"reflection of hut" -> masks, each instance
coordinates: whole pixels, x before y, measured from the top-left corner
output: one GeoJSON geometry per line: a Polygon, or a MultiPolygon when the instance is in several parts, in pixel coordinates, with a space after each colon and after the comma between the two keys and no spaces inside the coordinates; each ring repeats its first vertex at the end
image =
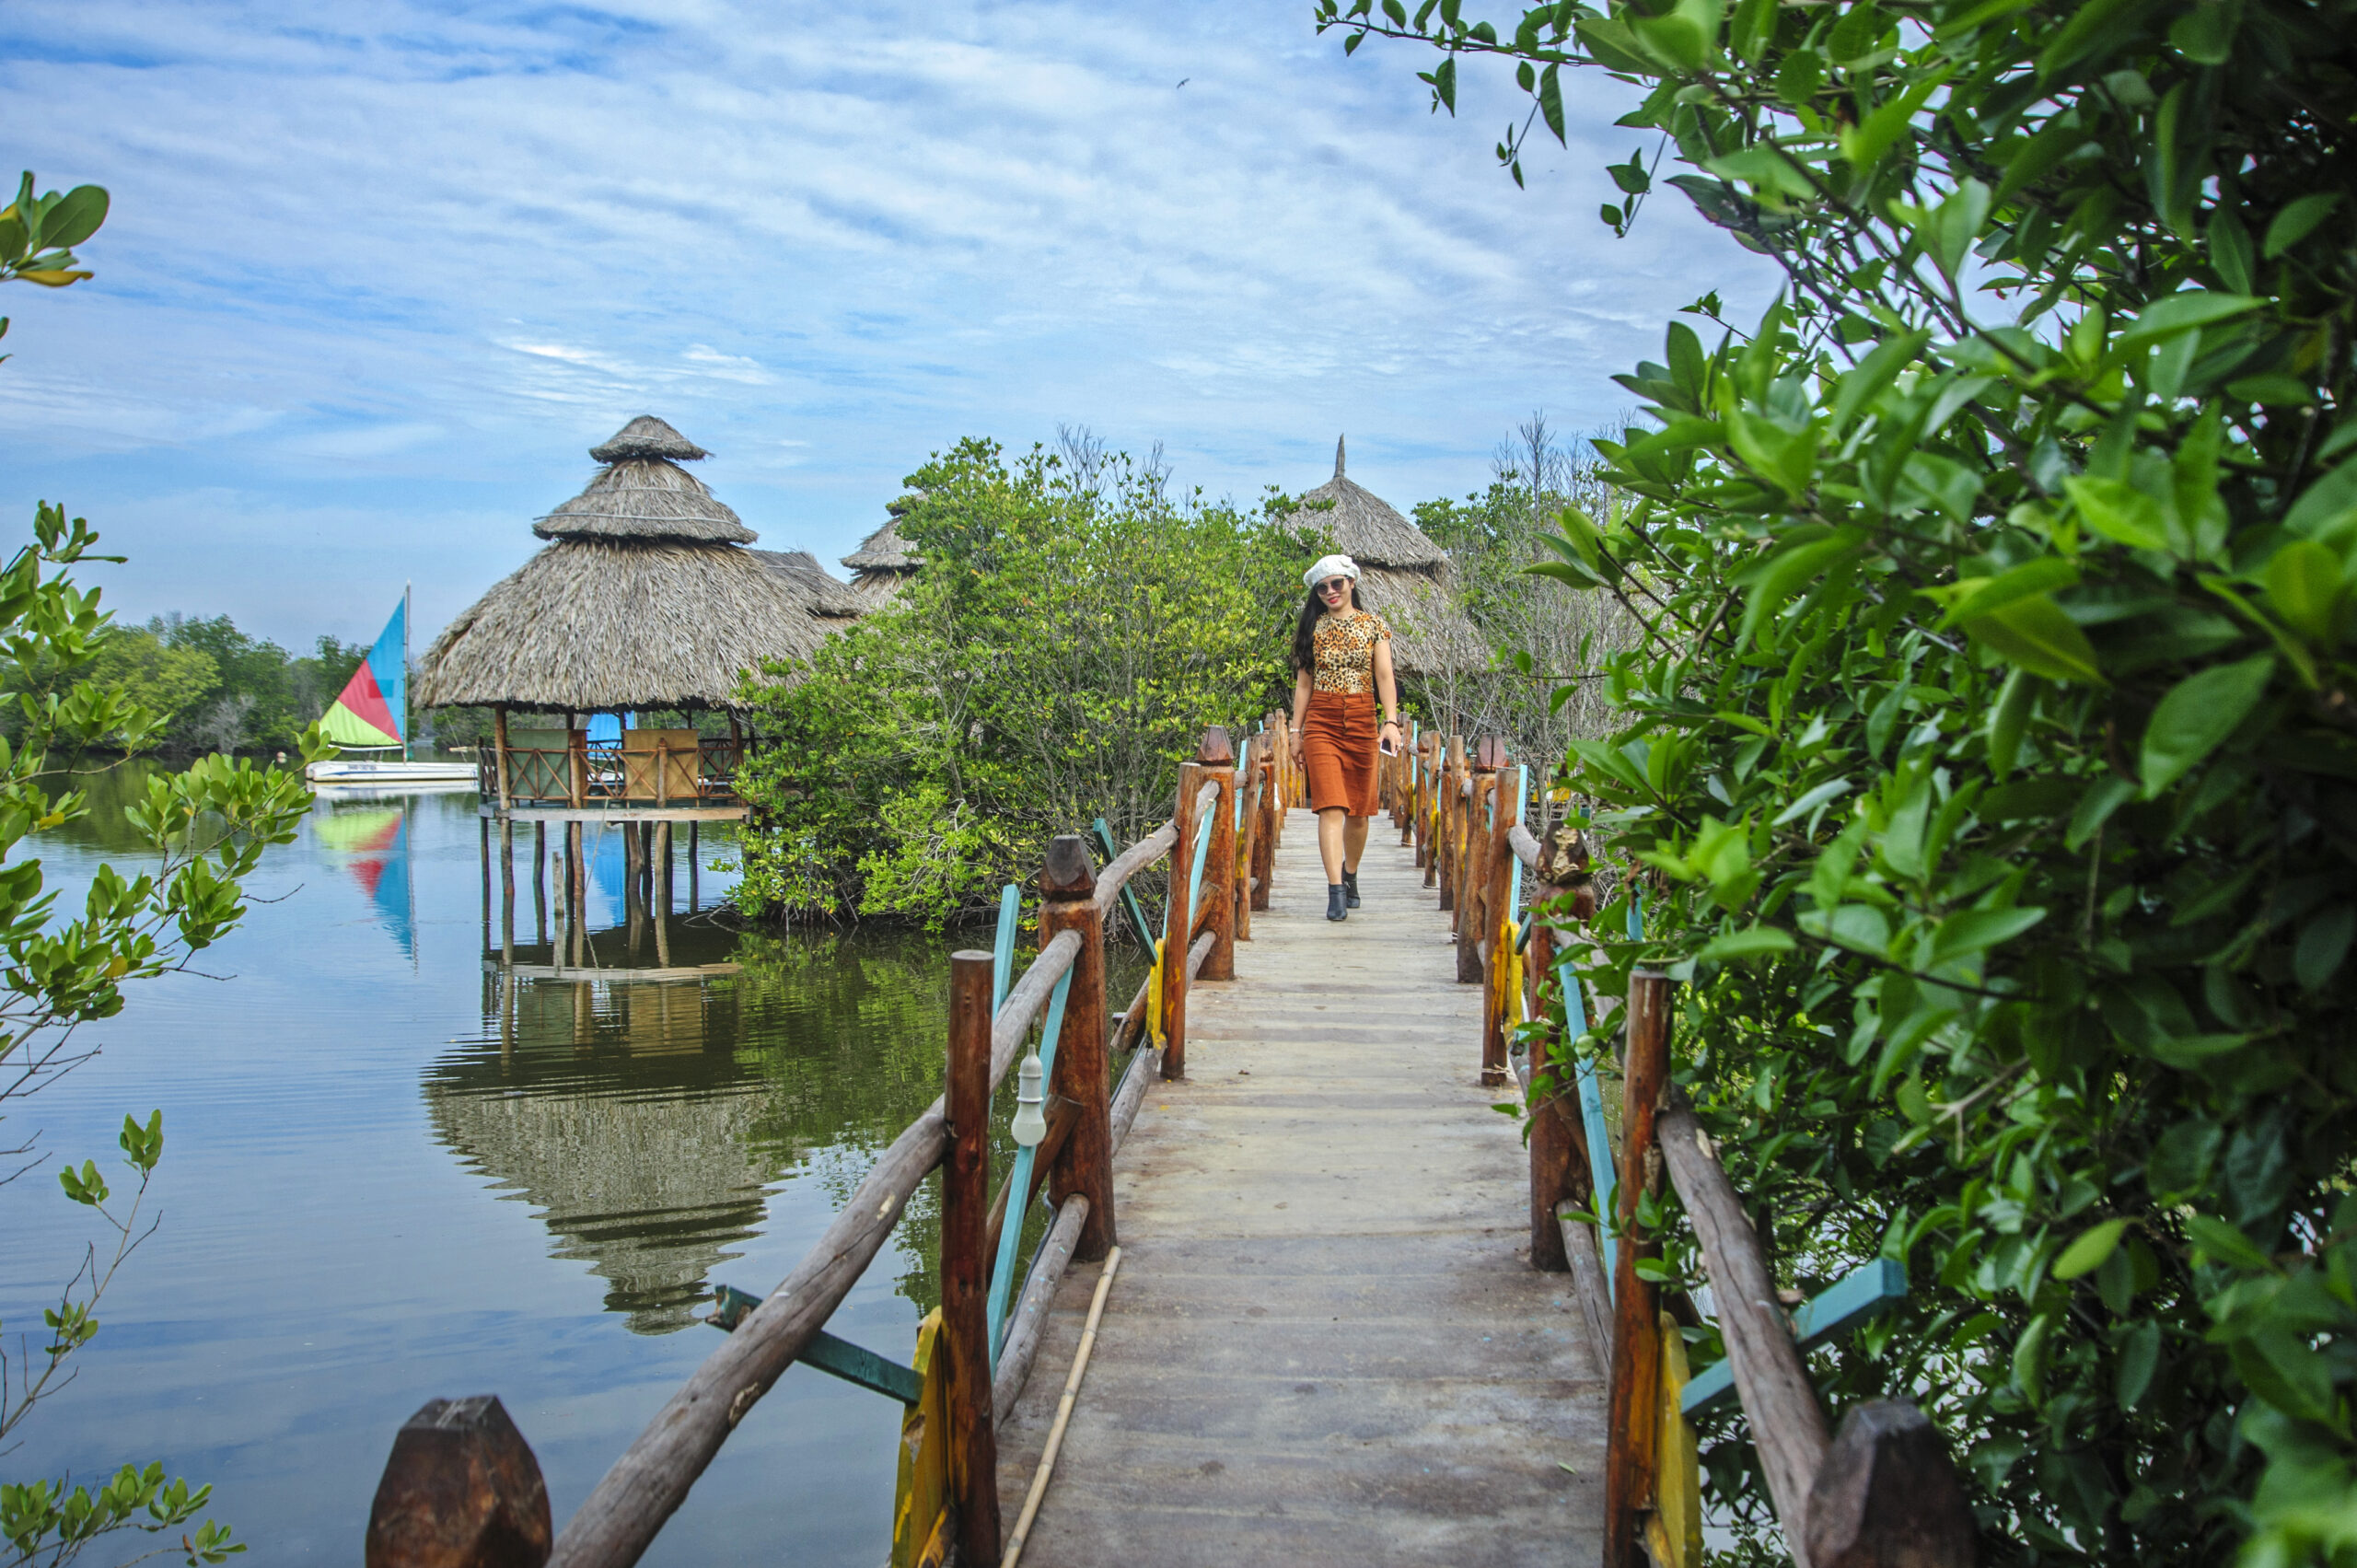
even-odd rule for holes
{"type": "Polygon", "coordinates": [[[628,1313],[633,1332],[665,1333],[691,1325],[712,1272],[764,1223],[767,1187],[798,1162],[764,1125],[774,1120],[765,1083],[738,1065],[731,1049],[738,1031],[730,994],[692,984],[616,987],[598,1032],[598,1051],[534,1049],[530,1041],[571,1039],[576,986],[526,986],[516,998],[526,1047],[510,1060],[493,1054],[458,1055],[436,1064],[424,1089],[437,1136],[500,1186],[533,1205],[556,1241],[553,1256],[589,1261],[609,1285],[607,1307],[628,1313]]]}
{"type": "Polygon", "coordinates": [[[1334,475],[1328,482],[1301,495],[1302,507],[1284,519],[1289,528],[1321,529],[1339,551],[1351,556],[1362,568],[1357,595],[1359,605],[1382,616],[1395,627],[1397,657],[1402,671],[1429,673],[1442,668],[1479,667],[1488,664],[1488,646],[1454,600],[1454,573],[1447,554],[1411,521],[1384,500],[1345,477],[1345,447],[1338,437],[1334,475]]]}
{"type": "Polygon", "coordinates": [[[899,531],[900,522],[922,497],[905,494],[889,504],[888,522],[866,538],[853,554],[842,558],[842,563],[853,571],[853,587],[870,602],[879,602],[893,598],[922,567],[923,563],[899,531]]]}

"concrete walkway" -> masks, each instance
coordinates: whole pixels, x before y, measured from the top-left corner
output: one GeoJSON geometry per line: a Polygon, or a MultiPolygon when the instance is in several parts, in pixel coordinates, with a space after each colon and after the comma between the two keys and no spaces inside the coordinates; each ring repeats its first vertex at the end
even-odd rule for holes
{"type": "MultiPolygon", "coordinates": [[[[1387,819],[1378,818],[1361,876],[1365,905],[1340,926],[1327,923],[1314,818],[1295,810],[1279,846],[1271,910],[1256,913],[1232,983],[1201,983],[1189,999],[1188,1081],[1155,1086],[1120,1153],[1115,1170],[1121,1262],[1055,1477],[1024,1556],[1034,1568],[1315,1568],[1320,1565],[1587,1563],[1598,1553],[1604,1447],[1602,1364],[1582,1326],[1567,1277],[1527,1266],[1527,1168],[1517,1121],[1490,1109],[1513,1092],[1479,1086],[1479,987],[1456,983],[1446,920],[1387,819]]],[[[1069,1370],[1098,1268],[1076,1264],[1065,1277],[1029,1386],[998,1438],[1004,1516],[1011,1531],[1069,1370]]]]}

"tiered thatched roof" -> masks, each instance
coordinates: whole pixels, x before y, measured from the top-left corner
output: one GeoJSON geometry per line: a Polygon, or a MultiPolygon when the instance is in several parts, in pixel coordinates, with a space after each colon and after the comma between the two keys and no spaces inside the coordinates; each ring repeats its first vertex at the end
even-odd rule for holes
{"type": "Polygon", "coordinates": [[[809,597],[810,612],[823,621],[847,621],[857,618],[871,608],[871,601],[852,586],[831,576],[809,551],[780,552],[753,551],[749,552],[809,597]]]}
{"type": "Polygon", "coordinates": [[[678,463],[708,455],[660,419],[642,415],[590,454],[605,465],[581,494],[534,524],[534,532],[553,541],[451,622],[425,655],[415,682],[417,700],[424,706],[504,704],[527,709],[601,712],[735,707],[739,674],[772,659],[807,659],[828,633],[849,622],[849,588],[826,575],[805,552],[784,556],[743,549],[759,536],[678,463]]]}
{"type": "Polygon", "coordinates": [[[899,530],[900,522],[922,497],[905,494],[888,505],[888,521],[866,538],[853,553],[842,558],[842,563],[853,571],[853,587],[872,603],[893,597],[923,565],[899,530]]]}
{"type": "Polygon", "coordinates": [[[1389,504],[1345,476],[1345,445],[1339,437],[1333,478],[1299,497],[1303,506],[1285,520],[1291,528],[1321,529],[1339,551],[1351,556],[1362,569],[1356,598],[1361,607],[1382,616],[1395,631],[1395,658],[1402,670],[1415,672],[1487,663],[1485,643],[1455,602],[1453,568],[1446,552],[1389,504]]]}

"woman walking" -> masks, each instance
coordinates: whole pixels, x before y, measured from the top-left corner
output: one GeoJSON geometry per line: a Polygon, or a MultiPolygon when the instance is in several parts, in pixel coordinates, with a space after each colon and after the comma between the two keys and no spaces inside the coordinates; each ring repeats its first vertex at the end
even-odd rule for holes
{"type": "Polygon", "coordinates": [[[1356,876],[1371,819],[1377,810],[1376,761],[1378,748],[1391,752],[1399,747],[1397,688],[1391,658],[1391,631],[1382,620],[1355,603],[1360,569],[1348,555],[1322,557],[1304,575],[1309,596],[1297,620],[1292,650],[1296,675],[1292,712],[1292,746],[1307,779],[1329,887],[1328,920],[1343,921],[1349,909],[1361,906],[1356,876]],[[1384,717],[1379,729],[1376,720],[1378,697],[1384,717]]]}

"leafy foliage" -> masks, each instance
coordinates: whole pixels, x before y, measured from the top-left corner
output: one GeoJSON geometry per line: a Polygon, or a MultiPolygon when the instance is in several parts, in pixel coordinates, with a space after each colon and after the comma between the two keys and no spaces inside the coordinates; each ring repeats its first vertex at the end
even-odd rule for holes
{"type": "MultiPolygon", "coordinates": [[[[1444,4],[1325,6],[1323,24],[1430,39],[1444,55],[1427,79],[1446,107],[1467,53],[1509,56],[1534,106],[1502,158],[1540,121],[1561,136],[1561,73],[1596,65],[1646,90],[1624,123],[1660,134],[1702,214],[1785,268],[1791,290],[1748,334],[1668,327],[1664,359],[1620,378],[1653,419],[1600,449],[1640,504],[1613,522],[1567,513],[1550,574],[1622,597],[1644,621],[1646,645],[1613,664],[1622,731],[1574,748],[1566,768],[1658,887],[1647,941],[1602,944],[1609,966],[1662,965],[1685,981],[1679,1071],[1792,1283],[1812,1290],[1879,1252],[1908,1263],[1907,1309],[1819,1359],[1820,1386],[1838,1403],[1878,1393],[1922,1400],[1969,1464],[1991,1556],[2013,1562],[2347,1562],[2357,1555],[2357,1199],[2351,1196],[2357,747],[2350,631],[2357,557],[2357,442],[2351,384],[2355,7],[2330,0],[1671,4],[1538,6],[1505,34],[1444,4]]],[[[1710,1457],[1720,1498],[1758,1521],[1765,1495],[1731,1422],[1710,1457]]]]}
{"type": "MultiPolygon", "coordinates": [[[[120,1012],[124,983],[172,971],[229,932],[244,915],[240,887],[269,846],[291,841],[310,800],[300,776],[210,756],[180,774],[157,774],[125,817],[157,863],[134,876],[99,865],[77,916],[63,912],[27,840],[87,817],[90,803],[80,789],[52,790],[64,770],[52,761],[99,744],[150,745],[165,722],[115,683],[78,677],[100,657],[111,633],[97,591],[79,590],[66,569],[97,557],[87,523],[46,502],[36,509],[32,540],[0,568],[0,658],[12,678],[0,698],[12,729],[0,742],[0,1105],[29,1096],[96,1052],[76,1039],[80,1027],[120,1012]]],[[[183,1530],[207,1508],[212,1490],[130,1464],[95,1490],[62,1478],[0,1484],[0,1562],[61,1568],[102,1537],[126,1531],[180,1538],[143,1555],[174,1551],[193,1568],[246,1550],[211,1520],[183,1530]]],[[[119,1143],[137,1179],[136,1194],[121,1213],[95,1161],[58,1171],[64,1198],[89,1210],[114,1233],[104,1259],[93,1245],[44,1315],[45,1336],[37,1350],[25,1336],[14,1369],[0,1338],[0,1454],[42,1400],[73,1381],[72,1359],[99,1333],[98,1304],[124,1260],[154,1228],[140,1223],[141,1207],[164,1147],[161,1113],[143,1122],[126,1115],[119,1143]]],[[[64,251],[94,231],[106,212],[106,193],[90,186],[34,201],[28,173],[16,203],[0,214],[0,275],[63,286],[86,276],[64,251]]],[[[0,1176],[2,1187],[42,1163],[31,1139],[0,1154],[30,1159],[0,1176]]],[[[307,757],[329,754],[315,727],[302,738],[307,757]]]]}
{"type": "Polygon", "coordinates": [[[1003,883],[1028,877],[1053,835],[1085,830],[1099,815],[1128,842],[1168,816],[1177,764],[1208,723],[1241,732],[1289,689],[1290,621],[1311,547],[1278,527],[1197,495],[1172,498],[1158,470],[1115,456],[1073,465],[1039,447],[1009,463],[994,442],[965,440],[908,479],[920,494],[900,530],[926,564],[897,598],[828,643],[807,668],[777,668],[752,692],[769,744],[740,774],[761,819],[746,836],[740,900],[754,913],[882,916],[937,923],[987,907],[1003,883]]]}

